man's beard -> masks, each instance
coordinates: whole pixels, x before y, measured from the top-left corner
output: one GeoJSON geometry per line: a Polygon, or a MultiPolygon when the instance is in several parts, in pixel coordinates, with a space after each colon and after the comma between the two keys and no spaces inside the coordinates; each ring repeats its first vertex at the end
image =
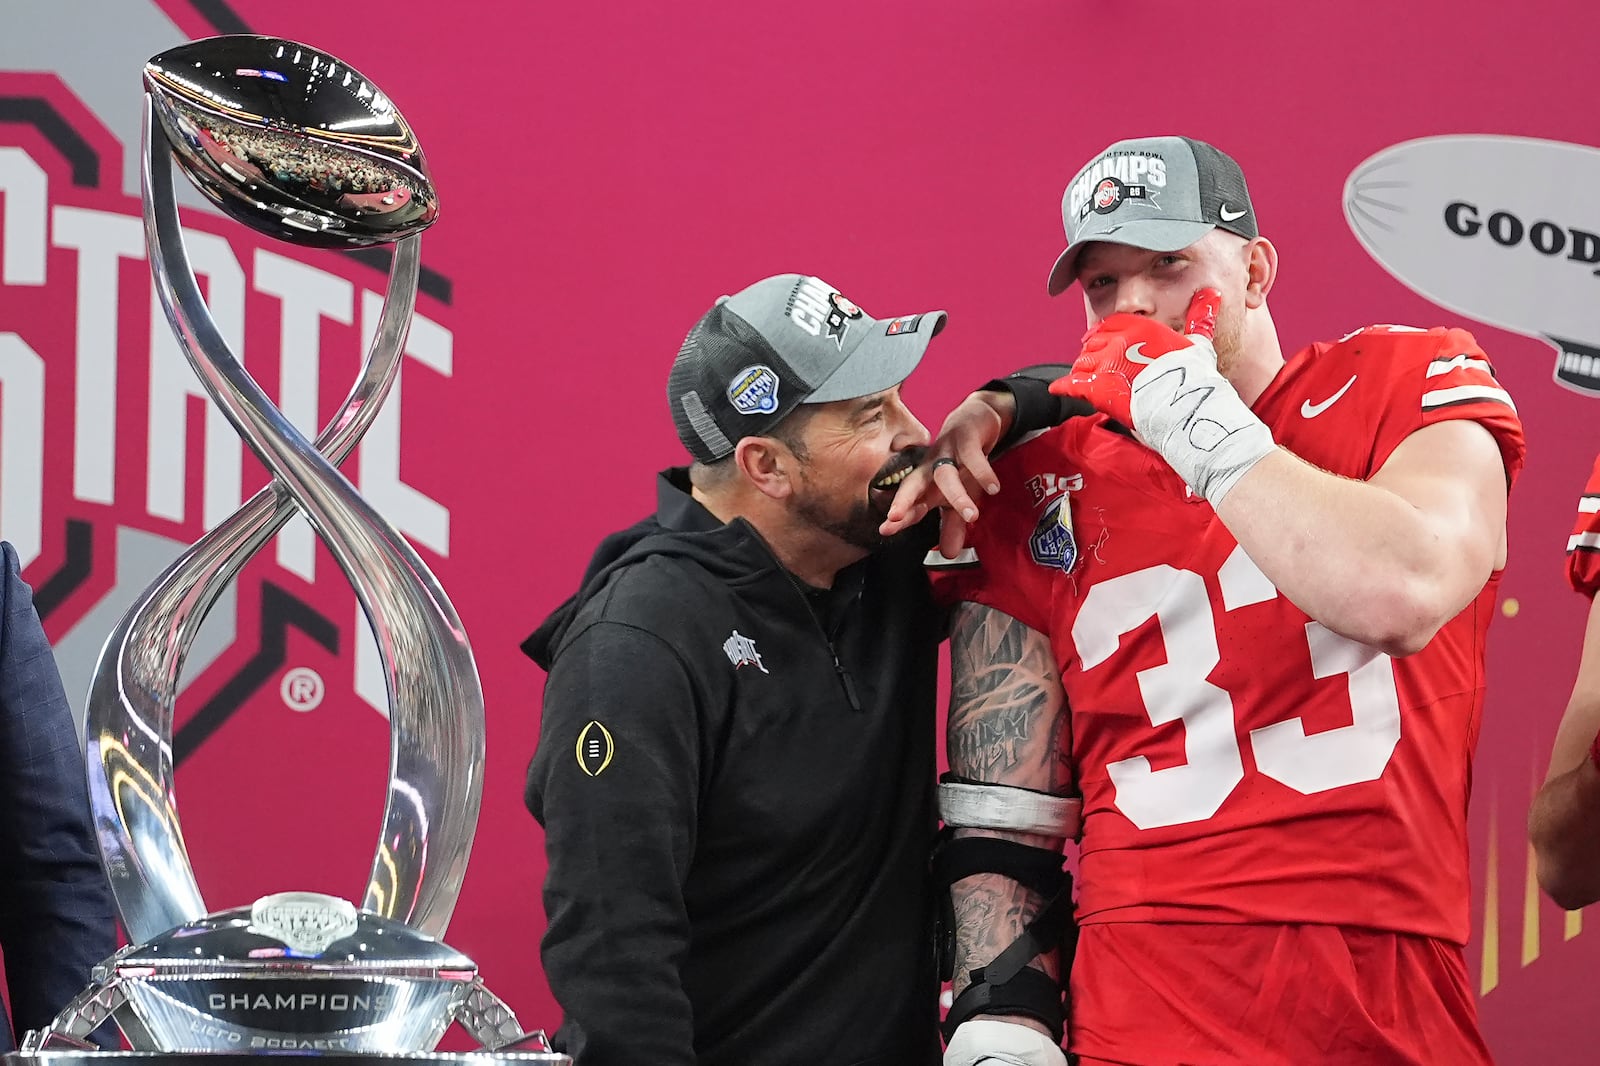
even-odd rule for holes
{"type": "Polygon", "coordinates": [[[1217,368],[1227,378],[1231,371],[1237,367],[1242,353],[1244,324],[1244,313],[1242,308],[1234,308],[1231,314],[1228,308],[1224,308],[1219,314],[1212,340],[1214,349],[1217,355],[1217,368]]]}
{"type": "Polygon", "coordinates": [[[885,538],[879,531],[879,526],[887,518],[888,500],[884,502],[881,510],[869,499],[857,499],[842,509],[821,496],[807,493],[795,500],[796,513],[813,527],[827,533],[852,546],[870,552],[881,548],[893,538],[885,538]]]}

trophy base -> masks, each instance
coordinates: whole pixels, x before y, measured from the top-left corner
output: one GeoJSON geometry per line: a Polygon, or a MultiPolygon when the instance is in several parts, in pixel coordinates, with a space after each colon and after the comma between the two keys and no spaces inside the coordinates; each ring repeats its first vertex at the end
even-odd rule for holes
{"type": "Polygon", "coordinates": [[[541,1030],[524,1031],[508,1006],[484,986],[471,959],[403,924],[319,893],[293,892],[264,897],[253,905],[213,913],[169,931],[146,944],[127,946],[94,970],[94,980],[44,1030],[30,1031],[21,1042],[20,1054],[99,1054],[89,1036],[111,1019],[134,1054],[159,1056],[288,1052],[364,1061],[378,1057],[423,1062],[452,1023],[460,1024],[479,1050],[446,1057],[442,1062],[478,1063],[483,1058],[556,1063],[541,1030]]]}
{"type": "MultiPolygon", "coordinates": [[[[52,1050],[33,1052],[11,1052],[0,1057],[3,1066],[195,1066],[189,1060],[204,1056],[208,1066],[244,1066],[265,1057],[294,1057],[304,1060],[309,1053],[302,1051],[200,1052],[156,1052],[52,1050]],[[223,1062],[237,1059],[237,1065],[223,1062]]],[[[317,1052],[310,1055],[317,1060],[317,1066],[571,1066],[573,1060],[565,1054],[553,1052],[475,1051],[471,1052],[385,1053],[317,1052]]]]}

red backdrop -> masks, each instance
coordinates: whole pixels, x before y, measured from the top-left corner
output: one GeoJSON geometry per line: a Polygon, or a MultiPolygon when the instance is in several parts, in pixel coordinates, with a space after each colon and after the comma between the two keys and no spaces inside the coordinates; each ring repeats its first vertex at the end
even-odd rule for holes
{"type": "MultiPolygon", "coordinates": [[[[780,270],[818,272],[878,315],[947,307],[951,322],[906,395],[933,423],[972,383],[1021,363],[1069,357],[1083,320],[1077,297],[1049,300],[1043,280],[1061,241],[1058,201],[1065,181],[1098,148],[1122,136],[1183,131],[1225,147],[1246,167],[1263,227],[1283,255],[1273,312],[1290,348],[1374,322],[1468,324],[1492,354],[1527,423],[1531,461],[1517,492],[1472,814],[1476,933],[1471,958],[1490,1040],[1503,1062],[1589,1062],[1584,985],[1600,940],[1533,892],[1523,823],[1576,662],[1582,603],[1562,586],[1559,567],[1575,498],[1597,446],[1595,398],[1556,385],[1550,346],[1429,302],[1369,256],[1344,220],[1344,181],[1364,160],[1402,140],[1480,132],[1580,143],[1593,137],[1587,73],[1600,10],[1573,0],[1469,12],[1449,0],[1335,5],[1015,2],[999,6],[953,0],[599,5],[330,4],[322,0],[23,0],[0,39],[0,232],[0,534],[21,543],[75,695],[126,591],[264,480],[187,388],[151,306],[127,161],[137,149],[140,65],[185,37],[246,28],[308,41],[354,64],[395,99],[422,139],[443,201],[442,221],[423,240],[430,279],[395,411],[347,468],[359,486],[413,538],[452,594],[472,636],[488,699],[489,757],[481,828],[450,936],[529,1023],[556,1021],[538,963],[542,837],[520,804],[522,777],[536,731],[542,677],[515,645],[571,589],[595,540],[649,508],[653,470],[681,459],[663,397],[665,371],[686,329],[716,296],[780,270]]],[[[375,838],[387,753],[386,722],[361,693],[353,600],[326,552],[301,540],[258,558],[214,616],[180,705],[180,811],[206,901],[218,908],[291,886],[359,894],[375,838]],[[300,710],[283,677],[298,668],[324,682],[321,704],[300,710]]],[[[342,256],[271,247],[198,207],[186,216],[209,256],[211,297],[242,337],[246,363],[272,394],[328,417],[352,379],[379,272],[342,256]]],[[[1502,170],[1530,213],[1559,200],[1569,225],[1600,233],[1600,201],[1582,175],[1504,153],[1502,170]]],[[[1516,288],[1526,247],[1504,249],[1505,285],[1516,288]]],[[[1540,293],[1524,294],[1537,325],[1540,293]]]]}

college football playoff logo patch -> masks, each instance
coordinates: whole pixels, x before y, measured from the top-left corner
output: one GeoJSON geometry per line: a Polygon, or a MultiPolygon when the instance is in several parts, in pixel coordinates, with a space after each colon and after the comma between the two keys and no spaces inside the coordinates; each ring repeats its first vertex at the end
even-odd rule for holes
{"type": "Polygon", "coordinates": [[[591,720],[578,734],[576,745],[576,755],[578,764],[583,773],[591,777],[598,777],[610,764],[616,752],[613,737],[605,727],[596,720],[591,720]]]}

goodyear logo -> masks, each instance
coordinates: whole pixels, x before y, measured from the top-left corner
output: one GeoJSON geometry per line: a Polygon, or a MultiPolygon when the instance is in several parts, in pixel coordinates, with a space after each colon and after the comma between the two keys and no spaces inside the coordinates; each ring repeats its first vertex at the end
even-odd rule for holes
{"type": "Polygon", "coordinates": [[[596,720],[591,720],[579,733],[576,745],[576,756],[579,767],[587,776],[598,777],[610,764],[615,753],[614,740],[608,730],[596,720]]]}
{"type": "Polygon", "coordinates": [[[735,409],[743,415],[771,414],[778,409],[779,378],[772,369],[764,365],[754,365],[741,370],[730,383],[727,389],[728,398],[735,409]]]}

